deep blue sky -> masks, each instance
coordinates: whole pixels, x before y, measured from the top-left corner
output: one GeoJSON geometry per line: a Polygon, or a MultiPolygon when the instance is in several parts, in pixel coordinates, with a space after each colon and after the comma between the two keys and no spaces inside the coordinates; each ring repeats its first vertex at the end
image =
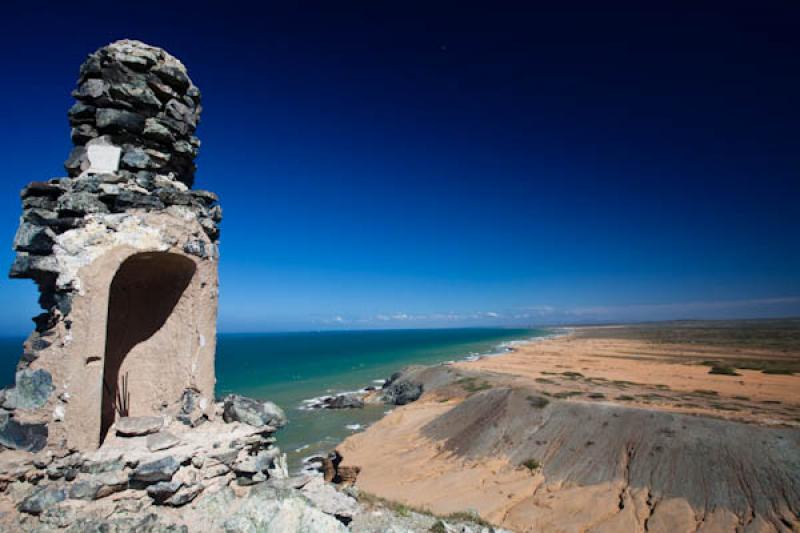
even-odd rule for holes
{"type": "MultiPolygon", "coordinates": [[[[66,115],[79,65],[88,53],[117,38],[136,38],[165,48],[185,62],[204,99],[197,186],[219,192],[225,212],[222,236],[220,327],[222,331],[494,324],[800,314],[800,5],[796,1],[751,3],[748,10],[727,2],[716,6],[645,9],[643,1],[613,8],[597,2],[531,8],[499,3],[324,2],[314,3],[158,2],[45,2],[3,3],[0,42],[4,51],[0,106],[3,191],[0,195],[0,237],[6,244],[0,263],[12,263],[10,247],[20,209],[17,192],[26,182],[63,175],[62,164],[70,148],[66,115]]],[[[0,333],[24,333],[37,310],[31,282],[4,280],[0,282],[0,333]]]]}

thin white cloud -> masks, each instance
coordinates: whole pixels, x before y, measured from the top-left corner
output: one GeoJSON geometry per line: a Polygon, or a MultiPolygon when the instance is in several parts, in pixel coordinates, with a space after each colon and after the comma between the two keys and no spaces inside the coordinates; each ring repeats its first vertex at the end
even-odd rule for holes
{"type": "Polygon", "coordinates": [[[418,313],[396,311],[357,317],[340,315],[319,319],[319,323],[330,326],[382,327],[423,327],[496,325],[521,326],[573,323],[646,321],[651,320],[691,319],[760,318],[800,315],[800,297],[779,297],[773,298],[680,302],[671,303],[594,306],[559,307],[547,304],[536,304],[503,311],[444,312],[418,313]]]}

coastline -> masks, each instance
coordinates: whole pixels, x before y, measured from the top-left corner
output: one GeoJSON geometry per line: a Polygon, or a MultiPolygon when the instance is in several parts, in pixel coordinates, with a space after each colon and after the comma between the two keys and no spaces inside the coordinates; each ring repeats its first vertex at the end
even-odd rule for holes
{"type": "MultiPolygon", "coordinates": [[[[323,394],[304,399],[296,406],[286,406],[291,410],[311,413],[325,411],[329,414],[338,414],[344,417],[349,413],[355,415],[371,410],[375,411],[377,415],[366,421],[354,415],[360,421],[344,425],[351,433],[344,438],[364,431],[393,412],[397,405],[383,401],[383,388],[391,379],[389,375],[380,379],[371,379],[369,384],[353,390],[327,390],[323,394]],[[339,399],[344,405],[334,407],[330,405],[339,399]]],[[[398,375],[410,368],[419,368],[447,366],[477,361],[486,358],[498,357],[515,351],[520,346],[566,335],[569,328],[533,328],[530,332],[543,332],[543,334],[531,336],[524,339],[502,340],[483,352],[471,352],[459,354],[461,358],[447,359],[435,363],[399,365],[389,374],[398,375]]],[[[289,449],[291,470],[300,474],[313,472],[322,468],[321,459],[334,452],[344,439],[330,443],[328,448],[316,446],[318,442],[305,443],[293,449],[289,449]],[[303,453],[302,457],[296,456],[303,453]]]]}
{"type": "MultiPolygon", "coordinates": [[[[396,409],[363,432],[352,435],[337,447],[341,468],[358,473],[355,484],[360,491],[440,514],[470,511],[497,525],[517,531],[563,531],[597,526],[597,530],[638,530],[671,524],[679,530],[696,528],[686,516],[705,515],[710,531],[731,529],[746,511],[768,532],[770,524],[798,524],[795,516],[758,504],[758,497],[788,498],[786,510],[797,495],[781,476],[800,458],[800,377],[739,369],[736,376],[709,374],[707,359],[732,356],[727,348],[702,345],[667,345],[622,339],[586,338],[588,329],[576,329],[566,336],[521,344],[499,356],[416,370],[410,377],[428,384],[425,394],[415,402],[396,409]],[[711,455],[721,448],[737,467],[753,473],[744,502],[720,495],[726,476],[735,476],[734,467],[711,455]],[[754,457],[746,443],[754,441],[795,443],[794,451],[766,446],[754,457]],[[685,472],[686,482],[660,480],[659,468],[685,472]],[[635,484],[625,477],[635,458],[638,473],[650,472],[635,484]],[[694,486],[702,486],[702,496],[717,507],[705,508],[694,486]],[[714,482],[694,480],[688,471],[711,477],[714,482]],[[627,450],[641,450],[637,456],[625,460],[627,450]],[[707,464],[715,463],[715,472],[707,471],[707,464]]],[[[781,354],[756,348],[735,353],[734,358],[777,357],[781,354]]]]}

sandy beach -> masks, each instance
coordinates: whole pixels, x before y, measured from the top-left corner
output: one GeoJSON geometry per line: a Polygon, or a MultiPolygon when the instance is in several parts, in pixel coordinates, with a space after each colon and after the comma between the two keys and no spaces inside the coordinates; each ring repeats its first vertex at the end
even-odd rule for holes
{"type": "Polygon", "coordinates": [[[517,531],[764,531],[795,530],[799,527],[800,376],[744,368],[764,367],[773,372],[790,372],[800,358],[792,343],[777,347],[724,339],[653,340],[645,334],[605,329],[578,329],[566,336],[522,345],[510,353],[469,362],[410,370],[407,378],[423,383],[425,392],[418,402],[396,409],[365,432],[351,436],[338,447],[343,467],[359,470],[355,485],[362,491],[441,515],[473,511],[492,523],[517,531]]]}

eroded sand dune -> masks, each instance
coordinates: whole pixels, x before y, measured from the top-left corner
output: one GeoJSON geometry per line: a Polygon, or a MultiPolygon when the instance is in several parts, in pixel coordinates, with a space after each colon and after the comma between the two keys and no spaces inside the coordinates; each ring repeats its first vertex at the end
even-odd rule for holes
{"type": "MultiPolygon", "coordinates": [[[[496,524],[519,531],[800,531],[800,431],[788,420],[794,405],[783,405],[781,413],[787,423],[768,425],[675,411],[670,403],[632,406],[585,393],[559,400],[558,379],[543,384],[522,373],[489,371],[485,366],[498,366],[504,357],[468,365],[451,365],[411,370],[405,377],[423,383],[426,393],[416,403],[397,409],[366,432],[352,436],[339,447],[343,466],[359,466],[357,485],[361,490],[441,514],[472,510],[496,524]]],[[[590,384],[568,375],[560,391],[590,384]]],[[[708,410],[731,399],[718,393],[709,400],[708,410]]],[[[503,364],[523,364],[517,354],[511,354],[503,364]]],[[[626,382],[627,391],[643,392],[636,383],[626,382]]],[[[741,420],[750,420],[754,413],[743,409],[741,420]]],[[[765,394],[761,381],[750,387],[765,394]]],[[[553,349],[544,343],[528,350],[553,349]]],[[[784,380],[799,380],[796,376],[779,376],[784,380]]]]}

